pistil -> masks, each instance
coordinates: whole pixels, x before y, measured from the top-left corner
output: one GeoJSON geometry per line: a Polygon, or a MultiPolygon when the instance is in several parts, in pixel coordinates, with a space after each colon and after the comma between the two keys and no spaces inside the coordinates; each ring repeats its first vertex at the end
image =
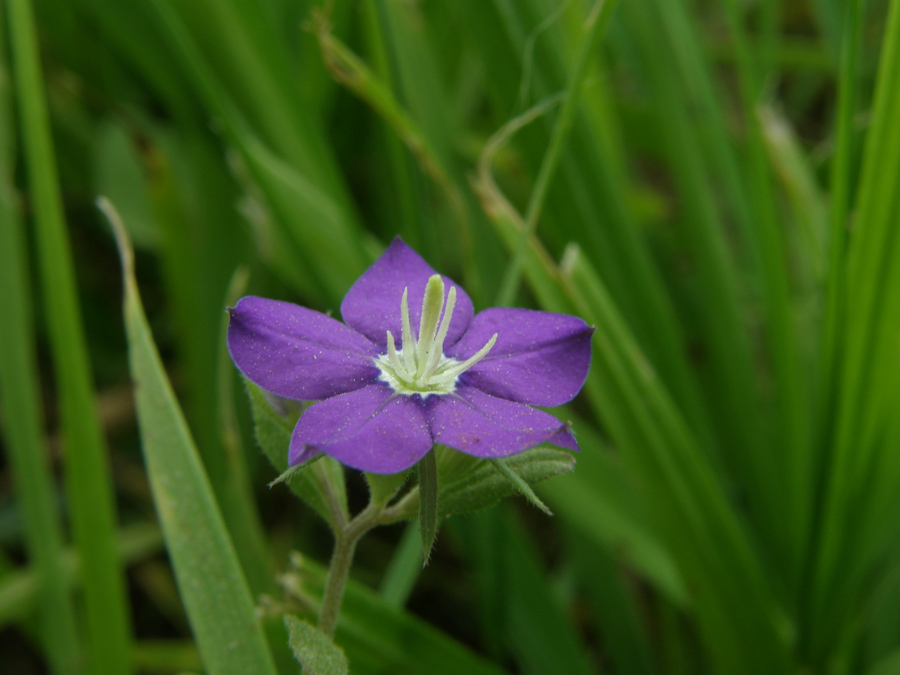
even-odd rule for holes
{"type": "Polygon", "coordinates": [[[444,283],[439,275],[433,275],[428,281],[425,289],[417,341],[412,335],[408,304],[408,289],[404,289],[400,303],[402,348],[397,351],[394,337],[391,332],[387,331],[387,353],[376,358],[375,362],[381,371],[381,378],[397,392],[406,395],[419,394],[424,398],[431,394],[445,394],[454,392],[458,377],[485,357],[493,347],[497,338],[497,333],[473,356],[462,362],[444,355],[443,349],[456,301],[456,288],[451,287],[444,305],[444,283]]]}

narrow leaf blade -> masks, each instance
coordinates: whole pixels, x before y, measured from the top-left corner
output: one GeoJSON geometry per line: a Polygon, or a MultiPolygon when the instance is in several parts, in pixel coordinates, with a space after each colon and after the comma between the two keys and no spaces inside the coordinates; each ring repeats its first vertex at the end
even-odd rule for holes
{"type": "Polygon", "coordinates": [[[275,669],[255,612],[250,592],[183,415],[169,383],[146,320],[133,272],[133,253],[126,233],[108,202],[101,202],[114,227],[123,265],[125,292],[124,310],[131,371],[136,385],[136,402],[144,455],[155,504],[180,591],[207,672],[224,675],[251,673],[275,675],[275,669]]]}

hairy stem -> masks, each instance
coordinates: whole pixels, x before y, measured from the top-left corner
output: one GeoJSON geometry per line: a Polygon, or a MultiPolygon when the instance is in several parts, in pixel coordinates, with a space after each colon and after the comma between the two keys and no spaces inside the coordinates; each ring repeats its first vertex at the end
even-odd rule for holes
{"type": "Polygon", "coordinates": [[[318,622],[319,629],[331,638],[334,634],[336,625],[357,543],[365,533],[377,525],[384,505],[370,503],[362,512],[336,532],[335,544],[327,577],[318,622]]]}

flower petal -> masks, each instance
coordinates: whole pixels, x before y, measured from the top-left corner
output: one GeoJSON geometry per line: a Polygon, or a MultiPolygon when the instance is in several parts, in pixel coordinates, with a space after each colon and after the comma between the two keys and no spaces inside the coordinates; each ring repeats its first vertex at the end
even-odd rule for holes
{"type": "Polygon", "coordinates": [[[264,389],[284,397],[301,400],[318,400],[363,387],[376,380],[379,372],[372,359],[380,353],[378,347],[361,335],[326,315],[290,303],[249,296],[241,299],[230,312],[231,316],[227,338],[228,348],[234,362],[244,375],[264,389]]]}
{"type": "Polygon", "coordinates": [[[550,414],[518,403],[494,397],[469,387],[463,387],[452,395],[429,398],[427,409],[431,431],[434,441],[454,448],[468,454],[484,458],[495,458],[509,456],[543,443],[549,443],[572,450],[579,450],[578,445],[568,427],[550,414]]]}
{"type": "Polygon", "coordinates": [[[289,458],[312,456],[310,450],[320,451],[351,467],[368,472],[386,474],[400,472],[412,466],[428,452],[433,443],[423,412],[419,397],[395,396],[387,386],[376,384],[315,403],[300,417],[292,435],[289,458]]]}
{"type": "MultiPolygon", "coordinates": [[[[386,346],[386,334],[389,329],[398,341],[401,336],[401,300],[404,290],[408,287],[408,302],[412,332],[417,336],[425,289],[428,279],[436,273],[421,256],[403,242],[400,238],[396,237],[390,246],[354,284],[343,299],[341,313],[346,324],[358,331],[383,348],[386,346]]],[[[452,345],[462,336],[472,319],[473,309],[471,300],[461,287],[447,277],[442,276],[445,286],[445,299],[452,285],[456,287],[456,304],[450,323],[445,345],[452,345]]]]}
{"type": "Polygon", "coordinates": [[[448,355],[463,360],[476,352],[497,333],[497,341],[486,357],[461,376],[462,383],[502,398],[532,405],[556,406],[570,401],[584,385],[591,361],[591,337],[594,329],[578,317],[523,309],[493,308],[477,313],[465,335],[448,351],[448,355]]]}

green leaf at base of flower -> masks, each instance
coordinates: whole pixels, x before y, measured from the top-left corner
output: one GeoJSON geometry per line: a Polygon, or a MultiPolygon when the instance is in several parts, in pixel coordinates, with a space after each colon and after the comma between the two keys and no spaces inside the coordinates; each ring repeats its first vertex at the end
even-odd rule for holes
{"type": "Polygon", "coordinates": [[[503,469],[488,460],[481,461],[471,470],[451,481],[445,481],[440,492],[441,517],[477,510],[491,506],[505,497],[521,492],[531,501],[533,496],[538,507],[549,513],[549,511],[536,496],[531,486],[557,475],[570,471],[575,466],[575,458],[567,451],[542,446],[503,460],[503,469]],[[518,481],[512,481],[504,472],[504,468],[514,474],[518,481]],[[528,489],[523,491],[522,484],[528,489]]]}
{"type": "Polygon", "coordinates": [[[333,513],[333,507],[323,484],[326,479],[337,495],[340,507],[347,514],[345,487],[341,466],[328,457],[317,458],[298,466],[288,468],[288,451],[293,425],[291,420],[279,414],[270,404],[261,388],[245,379],[246,387],[250,401],[257,443],[280,474],[271,485],[285,482],[294,493],[334,528],[338,526],[333,513]],[[313,468],[313,462],[320,465],[313,468]]]}
{"type": "Polygon", "coordinates": [[[375,474],[367,472],[364,474],[369,487],[370,495],[370,499],[372,503],[386,505],[400,490],[406,482],[409,475],[408,471],[391,474],[375,474]]]}
{"type": "Polygon", "coordinates": [[[288,615],[284,619],[285,625],[289,633],[289,644],[302,669],[303,675],[348,675],[349,669],[348,661],[342,649],[333,643],[329,637],[309,623],[288,615]]]}
{"type": "Polygon", "coordinates": [[[553,515],[549,508],[541,501],[532,488],[515,470],[509,466],[507,459],[503,458],[492,459],[491,462],[498,472],[504,476],[514,488],[528,500],[533,505],[541,510],[549,516],[553,515]]]}
{"type": "Polygon", "coordinates": [[[435,450],[431,449],[418,463],[419,475],[419,524],[423,547],[423,567],[427,565],[434,545],[439,521],[438,510],[439,490],[437,464],[435,450]]]}

